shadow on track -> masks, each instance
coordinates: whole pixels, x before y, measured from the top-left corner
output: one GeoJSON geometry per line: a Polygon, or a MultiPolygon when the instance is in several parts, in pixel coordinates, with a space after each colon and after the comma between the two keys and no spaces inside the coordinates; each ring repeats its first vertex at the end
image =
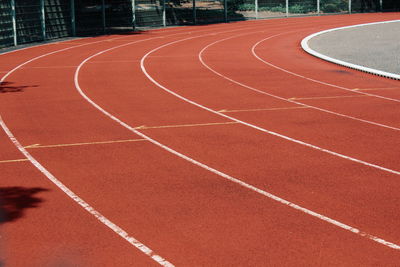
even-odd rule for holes
{"type": "Polygon", "coordinates": [[[33,188],[17,187],[0,187],[0,224],[14,221],[23,217],[25,209],[30,208],[35,208],[39,206],[39,204],[43,202],[43,200],[35,195],[41,192],[49,191],[46,189],[37,187],[33,188]]]}
{"type": "Polygon", "coordinates": [[[25,88],[28,88],[37,87],[37,85],[28,86],[12,85],[15,83],[9,82],[4,82],[0,84],[0,93],[6,93],[19,92],[23,92],[25,88]]]}

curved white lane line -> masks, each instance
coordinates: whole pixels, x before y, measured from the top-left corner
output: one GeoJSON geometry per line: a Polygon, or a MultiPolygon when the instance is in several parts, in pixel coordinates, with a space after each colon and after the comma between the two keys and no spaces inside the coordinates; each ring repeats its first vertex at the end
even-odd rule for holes
{"type": "MultiPolygon", "coordinates": [[[[109,118],[125,128],[145,139],[157,146],[195,165],[241,186],[287,206],[319,219],[365,238],[366,238],[393,249],[400,250],[400,245],[390,242],[378,237],[365,232],[353,227],[330,218],[326,216],[305,208],[258,188],[239,179],[231,176],[211,167],[185,155],[155,140],[122,121],[98,105],[85,94],[79,84],[79,73],[84,64],[86,63],[91,59],[113,49],[108,49],[95,54],[82,61],[76,70],[74,80],[76,89],[82,96],[86,100],[93,106],[109,118]]],[[[197,37],[183,39],[185,40],[195,38],[197,37]]],[[[153,82],[152,77],[145,75],[150,78],[153,82]]],[[[199,38],[206,35],[198,36],[199,38]]],[[[214,35],[214,33],[209,35],[214,35]]],[[[118,46],[117,48],[122,46],[118,46]]],[[[141,64],[143,64],[142,60],[141,64]]]]}
{"type": "MultiPolygon", "coordinates": [[[[230,78],[218,72],[205,63],[203,58],[203,54],[207,49],[216,44],[233,38],[236,38],[242,35],[237,35],[237,36],[225,38],[211,43],[206,46],[199,52],[198,57],[203,66],[204,66],[209,70],[215,74],[225,79],[238,85],[256,92],[281,100],[285,101],[305,107],[313,109],[335,115],[346,118],[370,124],[381,127],[387,128],[393,130],[400,131],[400,128],[398,128],[391,126],[359,118],[339,113],[321,108],[296,101],[268,93],[237,81],[230,78]]],[[[267,40],[286,33],[280,33],[275,35],[271,36],[263,40],[267,40]]],[[[254,33],[250,33],[242,34],[244,35],[253,34],[257,32],[252,32],[254,33]]]]}
{"type": "Polygon", "coordinates": [[[310,35],[305,38],[301,41],[301,45],[303,49],[308,53],[314,56],[322,59],[336,64],[354,69],[384,77],[400,80],[400,75],[375,69],[368,67],[348,62],[333,58],[318,52],[311,48],[308,44],[309,40],[319,35],[339,30],[353,28],[367,26],[371,25],[384,24],[396,22],[400,22],[400,20],[392,20],[390,21],[377,22],[371,23],[361,24],[349,26],[334,28],[318,32],[310,35]]]}
{"type": "Polygon", "coordinates": [[[160,88],[167,92],[184,101],[205,110],[220,116],[239,123],[257,130],[286,140],[292,142],[314,149],[328,154],[348,160],[370,167],[374,168],[397,175],[400,175],[400,171],[394,170],[371,163],[361,160],[339,153],[304,142],[300,140],[289,137],[266,129],[260,127],[243,121],[222,113],[197,103],[184,97],[169,89],[157,82],[147,71],[144,63],[148,56],[157,51],[167,46],[193,38],[187,38],[167,43],[152,50],[142,57],[141,62],[141,69],[148,79],[160,88]]]}
{"type": "Polygon", "coordinates": [[[400,100],[398,99],[391,98],[378,95],[364,92],[360,91],[357,91],[344,87],[325,82],[311,78],[298,74],[283,68],[275,65],[263,59],[259,56],[256,54],[255,50],[258,45],[267,40],[268,39],[263,39],[255,44],[252,48],[252,52],[254,56],[262,62],[274,68],[279,70],[297,77],[317,83],[343,90],[351,92],[356,94],[360,94],[369,96],[382,99],[396,102],[400,102],[400,100]]]}
{"type": "Polygon", "coordinates": [[[67,195],[83,208],[106,226],[108,227],[124,239],[147,255],[160,264],[164,266],[174,266],[156,254],[148,247],[130,235],[125,231],[105,217],[77,195],[61,182],[43,166],[22,146],[9,129],[4,122],[0,115],[0,124],[3,129],[8,136],[14,144],[31,163],[52,182],[59,188],[67,195]]]}
{"type": "MultiPolygon", "coordinates": [[[[155,253],[148,247],[129,234],[97,211],[67,187],[52,174],[31,155],[19,142],[6,125],[1,116],[0,117],[0,125],[13,143],[20,151],[34,166],[67,195],[102,223],[128,242],[135,247],[158,263],[163,266],[172,267],[174,265],[155,253]]],[[[71,49],[87,45],[104,41],[103,39],[102,41],[94,42],[87,44],[80,45],[59,50],[44,54],[29,60],[19,65],[7,73],[0,81],[0,86],[6,78],[21,67],[40,58],[71,49]]],[[[141,42],[161,38],[163,37],[155,37],[136,41],[130,43],[141,42]]]]}

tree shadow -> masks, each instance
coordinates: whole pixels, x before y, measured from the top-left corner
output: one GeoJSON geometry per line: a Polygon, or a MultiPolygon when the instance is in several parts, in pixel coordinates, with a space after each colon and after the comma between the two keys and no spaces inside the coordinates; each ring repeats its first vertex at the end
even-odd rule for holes
{"type": "Polygon", "coordinates": [[[25,88],[33,87],[37,87],[37,85],[28,86],[14,85],[13,84],[15,83],[11,82],[3,82],[1,83],[0,84],[0,93],[6,93],[19,92],[23,92],[25,88]]]}
{"type": "Polygon", "coordinates": [[[43,200],[35,195],[41,192],[48,191],[48,189],[41,188],[37,187],[32,188],[18,187],[0,187],[0,224],[14,221],[18,219],[23,217],[25,209],[30,208],[35,208],[39,206],[39,204],[43,202],[43,200]]]}

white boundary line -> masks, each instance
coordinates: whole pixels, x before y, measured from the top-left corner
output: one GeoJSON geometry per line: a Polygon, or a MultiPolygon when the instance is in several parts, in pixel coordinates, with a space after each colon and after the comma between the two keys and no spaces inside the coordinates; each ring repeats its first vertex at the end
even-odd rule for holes
{"type": "Polygon", "coordinates": [[[367,26],[371,25],[386,24],[396,22],[400,22],[400,20],[392,20],[390,21],[377,22],[371,23],[361,24],[349,26],[335,28],[322,31],[312,34],[308,36],[301,41],[301,45],[304,50],[308,53],[314,56],[322,59],[336,64],[354,69],[384,77],[393,79],[400,80],[400,75],[371,68],[364,66],[344,61],[334,58],[328,56],[320,53],[311,48],[308,43],[311,39],[322,34],[340,30],[353,28],[367,26]]]}
{"type": "Polygon", "coordinates": [[[0,125],[14,144],[29,161],[42,173],[52,182],[59,188],[67,195],[83,208],[97,219],[135,247],[150,257],[158,263],[163,266],[175,266],[170,263],[158,255],[154,253],[151,249],[130,235],[125,231],[121,228],[112,222],[96,210],[72,191],[67,187],[52,174],[35,159],[19,142],[8,128],[0,115],[0,125]]]}
{"type": "MultiPolygon", "coordinates": [[[[29,161],[51,181],[65,193],[76,202],[105,225],[131,244],[158,263],[163,266],[170,267],[174,266],[174,265],[155,253],[148,247],[133,237],[128,235],[128,233],[102,215],[82,199],[80,198],[68,188],[64,185],[44,167],[22,146],[9,129],[0,115],[0,125],[14,144],[29,161]]],[[[71,49],[96,43],[108,41],[106,39],[98,41],[66,48],[40,55],[25,62],[15,67],[0,79],[0,85],[14,72],[25,65],[41,58],[71,49]]],[[[101,54],[107,51],[132,44],[155,39],[161,39],[167,36],[156,36],[150,38],[139,40],[116,46],[110,49],[107,49],[97,54],[101,54]]],[[[178,33],[168,34],[167,37],[183,34],[191,34],[192,32],[179,31],[178,33]]],[[[207,30],[201,30],[196,32],[202,32],[207,30]]],[[[114,38],[110,40],[120,39],[120,38],[114,38]]],[[[80,69],[82,64],[76,69],[80,69]]],[[[121,38],[127,38],[125,36],[121,38]]]]}
{"type": "MultiPolygon", "coordinates": [[[[160,88],[165,91],[186,102],[205,110],[220,116],[257,130],[298,144],[304,146],[341,158],[361,164],[370,167],[384,171],[390,173],[397,175],[400,175],[400,171],[394,170],[371,163],[361,160],[339,153],[311,144],[268,130],[252,124],[243,121],[222,113],[197,103],[184,97],[173,91],[165,87],[156,81],[147,71],[144,63],[147,58],[153,53],[163,48],[186,40],[193,39],[194,37],[186,38],[171,42],[165,44],[154,49],[153,49],[143,56],[141,60],[141,69],[148,79],[160,88]]],[[[197,37],[202,37],[202,35],[197,37]]]]}
{"type": "MultiPolygon", "coordinates": [[[[102,223],[128,242],[162,266],[170,267],[175,266],[155,253],[148,247],[139,241],[101,214],[67,187],[52,174],[42,165],[25,149],[8,128],[0,115],[0,125],[13,143],[28,160],[53,183],[78,204],[102,223]]],[[[19,65],[4,75],[0,81],[0,86],[6,78],[21,67],[40,58],[71,49],[87,45],[105,41],[101,40],[102,41],[93,42],[63,49],[44,54],[31,59],[19,65]]],[[[154,37],[136,41],[139,42],[162,38],[163,37],[154,37]]]]}
{"type": "MultiPolygon", "coordinates": [[[[199,167],[209,171],[221,177],[248,189],[278,202],[282,204],[324,221],[368,239],[393,249],[400,250],[400,245],[395,244],[378,237],[372,235],[323,215],[300,206],[256,187],[241,180],[224,173],[185,155],[153,139],[137,130],[133,127],[122,121],[98,105],[85,94],[79,84],[79,73],[84,64],[93,58],[113,49],[107,49],[91,56],[82,61],[76,70],[74,80],[76,89],[82,96],[86,100],[93,106],[105,115],[120,125],[150,142],[159,147],[199,167]]],[[[157,84],[159,84],[145,72],[144,68],[144,72],[149,79],[157,84]]],[[[187,38],[182,40],[191,39],[207,35],[202,35],[195,37],[187,38]]],[[[142,69],[143,67],[143,59],[153,51],[152,49],[142,60],[142,69]]],[[[211,33],[210,35],[215,35],[215,33],[211,33]]],[[[119,49],[120,46],[114,47],[119,49]]],[[[165,45],[159,48],[166,46],[165,45]]]]}
{"type": "Polygon", "coordinates": [[[274,68],[292,75],[306,80],[324,85],[331,87],[340,89],[351,92],[356,94],[360,94],[369,96],[386,100],[396,102],[400,102],[400,100],[398,99],[391,98],[378,95],[364,92],[350,89],[345,87],[325,82],[311,78],[304,76],[275,65],[271,63],[266,61],[256,54],[255,50],[258,45],[267,40],[263,39],[256,43],[252,48],[252,52],[255,57],[262,62],[274,68]]]}
{"type": "MultiPolygon", "coordinates": [[[[257,32],[248,33],[222,39],[209,44],[206,46],[199,52],[198,57],[202,65],[215,74],[225,79],[238,85],[256,92],[281,100],[291,103],[303,106],[309,108],[324,112],[342,117],[370,124],[381,127],[387,128],[393,130],[400,131],[400,128],[398,128],[391,126],[371,121],[366,120],[359,118],[343,114],[321,108],[314,106],[306,104],[293,100],[274,95],[247,85],[232,79],[218,72],[205,63],[203,58],[203,54],[207,49],[216,44],[224,41],[244,35],[253,34],[257,32]]],[[[271,36],[263,40],[267,40],[286,33],[280,33],[275,35],[271,36]]]]}

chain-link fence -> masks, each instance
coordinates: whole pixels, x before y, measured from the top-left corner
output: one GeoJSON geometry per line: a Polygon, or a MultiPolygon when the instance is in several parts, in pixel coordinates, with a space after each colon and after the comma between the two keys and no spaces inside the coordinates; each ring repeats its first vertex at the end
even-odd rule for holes
{"type": "Polygon", "coordinates": [[[159,27],[175,25],[190,25],[243,20],[282,17],[316,15],[339,13],[371,12],[386,11],[400,11],[400,0],[395,0],[0,0],[0,48],[21,44],[71,36],[82,36],[111,33],[122,31],[130,31],[135,28],[146,27],[159,27]]]}

